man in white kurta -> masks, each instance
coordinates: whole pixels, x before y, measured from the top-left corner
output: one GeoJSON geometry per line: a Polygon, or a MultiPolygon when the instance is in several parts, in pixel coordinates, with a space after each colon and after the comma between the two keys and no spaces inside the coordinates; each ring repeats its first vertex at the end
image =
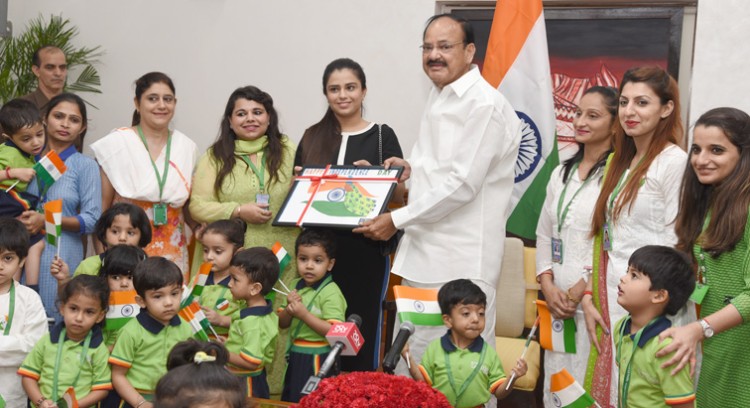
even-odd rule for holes
{"type": "MultiPolygon", "coordinates": [[[[404,234],[395,257],[392,272],[403,277],[403,285],[437,288],[450,280],[468,278],[478,284],[487,295],[486,324],[482,337],[494,346],[495,308],[495,292],[500,272],[508,208],[514,182],[514,169],[521,137],[519,120],[514,110],[503,96],[482,78],[477,67],[471,64],[475,50],[471,28],[453,16],[435,16],[429,21],[424,35],[423,54],[424,70],[433,82],[423,117],[418,138],[408,162],[397,158],[387,159],[386,165],[404,166],[411,181],[407,206],[380,216],[354,231],[376,239],[386,239],[398,229],[404,228],[404,234]]],[[[445,327],[419,327],[410,340],[410,352],[419,362],[422,352],[428,343],[444,334],[445,327]]]]}

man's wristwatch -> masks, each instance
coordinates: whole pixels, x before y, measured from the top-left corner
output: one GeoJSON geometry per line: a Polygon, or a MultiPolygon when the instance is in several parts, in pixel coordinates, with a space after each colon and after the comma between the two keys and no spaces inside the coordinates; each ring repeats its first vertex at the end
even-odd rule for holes
{"type": "Polygon", "coordinates": [[[714,335],[714,331],[712,327],[710,325],[705,319],[702,319],[698,321],[701,326],[703,331],[704,338],[710,338],[714,335]]]}

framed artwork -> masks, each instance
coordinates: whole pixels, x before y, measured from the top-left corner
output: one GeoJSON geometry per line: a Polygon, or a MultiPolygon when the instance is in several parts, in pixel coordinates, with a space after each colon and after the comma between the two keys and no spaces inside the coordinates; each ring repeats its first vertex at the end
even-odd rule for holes
{"type": "Polygon", "coordinates": [[[381,166],[362,167],[350,166],[311,166],[303,168],[301,174],[297,176],[287,197],[273,222],[273,226],[320,226],[346,228],[350,229],[356,227],[366,220],[373,218],[386,210],[392,194],[404,169],[397,167],[385,168],[381,166]]]}
{"type": "MultiPolygon", "coordinates": [[[[556,120],[556,132],[561,161],[575,153],[577,147],[574,142],[572,122],[577,105],[583,92],[594,85],[618,87],[620,80],[627,69],[637,66],[661,66],[679,80],[680,51],[682,41],[683,7],[629,7],[620,5],[606,8],[576,7],[546,7],[544,11],[549,52],[556,120]]],[[[474,28],[477,48],[475,63],[482,67],[495,8],[481,8],[465,9],[455,8],[449,12],[467,19],[474,28]]]]}

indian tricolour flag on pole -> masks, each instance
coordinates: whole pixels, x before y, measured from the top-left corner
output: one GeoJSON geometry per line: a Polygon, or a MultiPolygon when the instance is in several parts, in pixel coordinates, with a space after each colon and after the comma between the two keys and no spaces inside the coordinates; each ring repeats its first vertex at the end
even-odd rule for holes
{"type": "Polygon", "coordinates": [[[272,251],[276,256],[279,262],[280,266],[280,272],[283,272],[292,260],[291,256],[289,254],[280,242],[276,241],[272,247],[272,251]]]}
{"type": "Polygon", "coordinates": [[[140,308],[135,299],[136,295],[137,295],[135,290],[131,290],[129,291],[114,291],[110,292],[109,307],[106,315],[105,326],[107,330],[117,330],[121,328],[140,312],[140,308]]]}
{"type": "Polygon", "coordinates": [[[44,183],[46,189],[50,187],[54,182],[60,178],[67,168],[62,160],[55,151],[50,151],[32,166],[36,173],[37,178],[44,183]]]}
{"type": "Polygon", "coordinates": [[[195,278],[193,286],[188,295],[184,297],[181,303],[181,307],[185,308],[184,307],[190,304],[194,301],[198,301],[202,293],[208,278],[210,272],[213,265],[211,262],[204,262],[201,266],[198,273],[195,278]]]}
{"type": "Polygon", "coordinates": [[[588,408],[595,404],[595,401],[574,378],[564,367],[560,372],[551,375],[550,380],[550,391],[552,395],[554,406],[564,408],[588,408]]]}
{"type": "Polygon", "coordinates": [[[178,312],[179,316],[189,324],[193,330],[194,336],[199,339],[207,342],[209,339],[208,333],[211,328],[206,316],[201,309],[199,304],[195,301],[184,307],[178,312]]]}
{"type": "Polygon", "coordinates": [[[556,123],[542,0],[498,0],[495,11],[482,72],[485,79],[503,94],[514,108],[522,122],[522,137],[515,169],[515,185],[511,202],[512,213],[507,223],[507,231],[531,239],[535,238],[536,225],[546,195],[546,186],[552,171],[559,162],[556,141],[556,123]]]}
{"type": "Polygon", "coordinates": [[[59,247],[59,242],[61,235],[62,211],[62,199],[51,201],[44,204],[45,227],[47,242],[52,245],[59,247]]]}
{"type": "Polygon", "coordinates": [[[539,332],[540,336],[539,340],[541,345],[544,349],[559,352],[576,353],[576,327],[574,318],[562,319],[555,319],[548,310],[546,302],[541,300],[537,300],[538,312],[540,320],[539,332]]]}
{"type": "Polygon", "coordinates": [[[437,300],[437,289],[431,289],[417,288],[397,285],[393,287],[396,302],[398,317],[401,322],[408,321],[416,325],[425,326],[439,326],[443,325],[442,315],[437,300]]]}

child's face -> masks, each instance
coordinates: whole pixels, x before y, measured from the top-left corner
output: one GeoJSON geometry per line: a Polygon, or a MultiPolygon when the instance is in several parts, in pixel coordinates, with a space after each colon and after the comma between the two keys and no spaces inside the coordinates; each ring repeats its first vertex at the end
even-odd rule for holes
{"type": "Polygon", "coordinates": [[[141,231],[131,224],[129,215],[123,214],[117,214],[114,218],[112,223],[106,231],[106,243],[108,247],[124,244],[125,245],[138,246],[141,236],[141,231]]]}
{"type": "Polygon", "coordinates": [[[9,289],[15,274],[20,272],[25,262],[25,259],[20,259],[15,252],[4,249],[0,249],[0,293],[6,293],[9,289]]]}
{"type": "Polygon", "coordinates": [[[145,298],[141,298],[140,296],[136,296],[136,300],[140,307],[146,309],[151,316],[162,324],[167,325],[170,321],[179,311],[182,292],[182,286],[175,284],[156,289],[148,290],[145,291],[145,298]]]}
{"type": "Polygon", "coordinates": [[[67,336],[72,340],[77,341],[83,340],[95,324],[101,322],[104,318],[107,310],[102,308],[101,300],[84,293],[76,293],[67,300],[62,306],[60,312],[63,317],[65,324],[67,336]]]}
{"type": "Polygon", "coordinates": [[[304,246],[300,245],[297,250],[297,265],[299,275],[308,287],[319,281],[326,275],[326,273],[331,271],[335,263],[335,259],[329,258],[324,248],[319,245],[312,245],[304,246]]]}
{"type": "Polygon", "coordinates": [[[453,307],[449,315],[443,315],[443,320],[445,324],[453,333],[457,338],[465,340],[473,340],[480,336],[485,327],[485,306],[474,304],[459,304],[453,307]]]}
{"type": "Polygon", "coordinates": [[[651,291],[651,281],[649,277],[630,265],[626,273],[621,278],[618,287],[618,294],[617,303],[630,313],[636,312],[649,305],[652,304],[652,298],[658,291],[651,291]]]}
{"type": "Polygon", "coordinates": [[[203,250],[204,260],[213,264],[211,271],[217,274],[223,274],[228,271],[235,250],[235,246],[227,240],[225,236],[221,234],[213,232],[205,232],[202,237],[203,250]]]}
{"type": "Polygon", "coordinates": [[[252,281],[251,279],[245,271],[239,267],[234,266],[230,266],[229,270],[231,278],[229,285],[230,291],[234,299],[242,299],[247,300],[260,294],[262,290],[262,284],[252,281]]]}
{"type": "Polygon", "coordinates": [[[134,289],[132,278],[132,275],[108,275],[107,280],[110,291],[129,291],[134,289]]]}
{"type": "Polygon", "coordinates": [[[45,142],[45,130],[41,122],[21,129],[9,136],[12,142],[22,151],[35,156],[42,152],[45,142]]]}

